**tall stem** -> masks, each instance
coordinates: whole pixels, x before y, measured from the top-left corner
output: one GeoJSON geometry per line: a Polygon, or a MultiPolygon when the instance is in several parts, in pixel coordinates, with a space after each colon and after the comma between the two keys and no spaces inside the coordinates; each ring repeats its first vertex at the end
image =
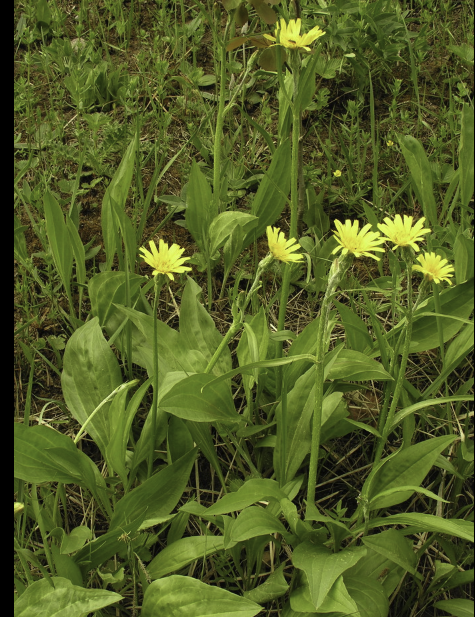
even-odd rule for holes
{"type": "Polygon", "coordinates": [[[307,508],[315,503],[315,494],[318,471],[318,456],[320,445],[323,402],[324,374],[324,359],[326,348],[326,328],[328,321],[333,296],[340,281],[350,264],[349,260],[343,257],[334,260],[330,270],[327,288],[321,307],[317,336],[317,344],[315,357],[316,363],[315,390],[315,404],[312,422],[312,431],[310,461],[307,494],[307,508]]]}
{"type": "MultiPolygon", "coordinates": [[[[299,194],[299,166],[302,158],[299,156],[300,144],[301,113],[297,104],[300,68],[300,58],[298,50],[292,50],[290,59],[293,75],[294,88],[293,95],[292,118],[292,142],[291,175],[291,202],[290,225],[289,238],[297,238],[299,194]]],[[[283,330],[285,326],[286,309],[289,292],[290,283],[291,263],[285,265],[281,289],[278,320],[278,331],[283,330]]],[[[282,356],[282,343],[280,343],[278,355],[282,356]]]]}
{"type": "Polygon", "coordinates": [[[214,143],[213,162],[213,199],[214,211],[212,220],[219,214],[220,210],[221,167],[221,141],[224,124],[224,114],[226,90],[225,86],[226,80],[226,42],[229,25],[228,19],[221,45],[220,70],[219,97],[214,143]]]}
{"type": "Polygon", "coordinates": [[[390,433],[398,403],[403,387],[412,335],[413,319],[414,312],[412,286],[412,258],[411,249],[404,249],[404,259],[406,264],[407,274],[407,302],[406,325],[405,335],[400,366],[390,408],[382,430],[382,436],[379,442],[376,450],[374,464],[380,461],[385,444],[390,433]]]}
{"type": "Polygon", "coordinates": [[[164,282],[161,275],[156,275],[154,283],[153,326],[153,396],[151,412],[152,416],[151,439],[149,450],[147,472],[147,478],[151,477],[153,469],[154,456],[155,452],[155,444],[157,423],[158,409],[159,370],[158,367],[158,325],[157,316],[159,295],[164,282]]]}

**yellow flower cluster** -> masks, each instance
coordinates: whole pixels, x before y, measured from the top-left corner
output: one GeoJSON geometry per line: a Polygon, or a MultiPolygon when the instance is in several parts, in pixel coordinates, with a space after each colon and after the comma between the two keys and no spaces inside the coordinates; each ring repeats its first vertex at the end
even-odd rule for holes
{"type": "Polygon", "coordinates": [[[162,274],[166,275],[172,280],[174,280],[173,273],[183,273],[187,271],[191,271],[191,268],[182,265],[191,258],[185,257],[181,257],[185,249],[181,248],[175,243],[169,248],[167,243],[160,239],[159,242],[159,251],[153,240],[149,242],[151,252],[143,247],[139,249],[145,262],[153,268],[153,275],[162,274]]]}
{"type": "Polygon", "coordinates": [[[317,25],[306,34],[300,35],[301,25],[301,20],[300,18],[296,20],[291,19],[287,25],[285,19],[281,18],[274,33],[275,36],[264,34],[264,37],[274,42],[274,44],[279,44],[286,48],[295,50],[304,49],[310,52],[311,50],[309,46],[312,43],[318,38],[319,38],[325,34],[317,25]]]}

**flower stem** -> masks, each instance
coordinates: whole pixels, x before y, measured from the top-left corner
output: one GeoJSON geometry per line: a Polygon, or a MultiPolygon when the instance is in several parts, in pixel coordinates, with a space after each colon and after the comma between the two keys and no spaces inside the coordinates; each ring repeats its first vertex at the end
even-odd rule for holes
{"type": "MultiPolygon", "coordinates": [[[[290,59],[293,75],[294,84],[292,114],[292,138],[291,173],[291,202],[290,225],[289,238],[296,238],[297,234],[299,197],[298,183],[299,175],[299,165],[301,161],[299,154],[300,144],[301,112],[297,105],[300,68],[300,58],[298,50],[292,50],[290,59]]],[[[286,263],[284,270],[280,298],[278,320],[278,331],[284,330],[285,324],[286,310],[289,293],[291,269],[291,263],[286,263]]],[[[279,344],[278,357],[282,356],[283,343],[279,344]]]]}
{"type": "Polygon", "coordinates": [[[154,293],[153,316],[154,320],[153,325],[153,396],[151,412],[152,416],[151,431],[151,440],[149,448],[147,471],[147,478],[151,477],[153,469],[154,456],[155,452],[155,442],[157,425],[158,407],[159,374],[158,361],[158,320],[157,316],[158,304],[158,300],[164,281],[162,275],[156,275],[154,282],[154,293]]]}
{"type": "Polygon", "coordinates": [[[321,307],[317,336],[317,344],[315,356],[316,365],[315,386],[315,404],[312,421],[312,433],[309,472],[307,491],[307,508],[315,503],[315,494],[318,471],[318,456],[320,445],[323,402],[324,374],[324,363],[326,336],[326,329],[333,296],[342,277],[350,265],[350,261],[344,257],[335,259],[331,267],[329,275],[327,289],[321,307]]]}
{"type": "Polygon", "coordinates": [[[396,410],[403,387],[407,364],[412,335],[414,307],[413,303],[412,282],[412,256],[409,249],[404,251],[404,258],[407,270],[407,302],[406,325],[404,336],[404,341],[401,360],[390,408],[382,428],[382,436],[379,442],[376,450],[374,464],[376,464],[380,461],[385,444],[390,433],[396,410]]]}

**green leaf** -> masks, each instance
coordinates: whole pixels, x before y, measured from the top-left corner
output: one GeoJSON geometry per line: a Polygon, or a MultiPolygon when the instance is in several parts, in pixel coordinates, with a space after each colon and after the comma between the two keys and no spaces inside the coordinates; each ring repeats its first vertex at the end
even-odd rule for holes
{"type": "Polygon", "coordinates": [[[410,498],[414,491],[410,490],[396,493],[385,496],[379,496],[383,491],[408,486],[419,486],[436,461],[438,455],[454,441],[455,437],[450,435],[427,440],[400,450],[395,454],[382,461],[382,465],[378,468],[374,474],[370,474],[363,487],[362,494],[366,495],[370,503],[369,508],[371,510],[386,508],[403,502],[410,498]]]}
{"type": "Polygon", "coordinates": [[[463,233],[459,233],[456,238],[454,245],[454,256],[455,276],[457,284],[460,284],[474,277],[474,242],[473,238],[467,238],[463,233]]]}
{"type": "Polygon", "coordinates": [[[211,188],[206,178],[200,169],[199,165],[193,160],[187,191],[186,200],[187,206],[185,216],[186,224],[187,228],[203,253],[208,255],[209,228],[211,224],[218,212],[214,212],[213,200],[211,188]]]}
{"type": "Polygon", "coordinates": [[[128,521],[137,519],[141,511],[146,508],[145,519],[140,528],[152,526],[162,519],[169,515],[178,502],[187,484],[192,467],[196,457],[196,447],[171,465],[166,467],[126,494],[117,504],[110,525],[110,530],[118,528],[128,521]]]}
{"type": "Polygon", "coordinates": [[[346,588],[351,597],[355,602],[359,611],[360,617],[387,617],[389,613],[389,602],[383,587],[378,581],[364,578],[351,578],[344,575],[344,580],[346,588]]]}
{"type": "MultiPolygon", "coordinates": [[[[114,305],[116,304],[126,305],[126,272],[109,271],[98,274],[91,278],[88,284],[88,289],[91,302],[92,315],[99,318],[100,325],[105,328],[111,337],[125,318],[114,305]]],[[[141,285],[145,278],[133,273],[129,273],[130,297],[130,301],[134,304],[138,298],[141,285]]]]}
{"type": "Polygon", "coordinates": [[[151,380],[147,380],[134,395],[127,405],[127,400],[128,390],[132,387],[136,385],[136,381],[131,382],[115,396],[110,406],[108,415],[110,425],[114,428],[111,432],[110,439],[106,447],[105,455],[109,465],[119,476],[125,485],[128,474],[126,466],[126,455],[127,447],[130,437],[130,431],[133,420],[142,401],[150,385],[151,380]]]}
{"type": "Polygon", "coordinates": [[[339,379],[352,381],[381,380],[392,380],[391,375],[383,368],[382,364],[372,359],[360,352],[348,349],[342,349],[338,356],[335,360],[327,376],[328,379],[334,380],[339,379]]]}
{"type": "Polygon", "coordinates": [[[412,543],[405,538],[398,530],[390,529],[380,533],[361,538],[365,546],[372,549],[402,567],[407,571],[414,575],[416,574],[417,557],[412,549],[412,543]]]}
{"type": "MultiPolygon", "coordinates": [[[[201,289],[189,276],[184,290],[180,310],[180,318],[179,323],[180,331],[180,335],[186,343],[186,348],[190,350],[199,350],[209,362],[223,339],[216,327],[213,320],[199,300],[201,289]]],[[[225,348],[220,357],[213,370],[214,374],[219,375],[230,370],[232,365],[230,352],[228,348],[225,348]]]]}
{"type": "Polygon", "coordinates": [[[142,617],[253,617],[261,611],[261,607],[253,602],[220,588],[208,585],[196,579],[189,577],[175,575],[155,581],[148,587],[145,593],[141,613],[142,617]]]}
{"type": "MultiPolygon", "coordinates": [[[[372,529],[377,527],[391,525],[411,525],[409,533],[416,533],[429,531],[439,533],[446,534],[464,539],[470,542],[474,541],[473,522],[457,519],[446,519],[433,515],[417,513],[406,513],[393,515],[372,519],[367,522],[368,529],[372,529]]],[[[355,534],[361,533],[364,527],[353,530],[355,534]]]]}
{"type": "MultiPolygon", "coordinates": [[[[468,401],[473,401],[473,395],[456,395],[451,397],[443,397],[432,399],[430,399],[416,403],[404,409],[397,413],[391,426],[391,430],[394,430],[401,422],[405,418],[420,410],[428,407],[442,405],[449,402],[468,401]]],[[[424,396],[427,394],[424,391],[424,396]]]]}
{"type": "Polygon", "coordinates": [[[78,564],[84,574],[100,566],[117,553],[124,550],[127,542],[135,538],[136,533],[143,522],[146,508],[143,508],[138,517],[131,522],[122,524],[119,528],[111,530],[86,545],[76,553],[73,557],[74,562],[78,564]]]}
{"type": "Polygon", "coordinates": [[[290,141],[287,139],[278,147],[273,156],[271,164],[263,179],[261,181],[251,206],[251,214],[258,217],[259,221],[257,226],[246,235],[243,242],[243,249],[250,245],[253,241],[257,239],[265,233],[267,226],[272,225],[278,220],[286,203],[290,187],[290,169],[291,158],[290,141]]]}
{"type": "MultiPolygon", "coordinates": [[[[63,362],[63,369],[61,381],[65,401],[74,418],[83,426],[89,416],[122,382],[121,371],[116,357],[103,337],[97,316],[79,328],[73,333],[66,346],[63,362]]],[[[110,436],[110,427],[108,412],[111,403],[107,402],[88,424],[87,430],[104,455],[110,436]]]]}
{"type": "Polygon", "coordinates": [[[473,600],[463,599],[457,598],[459,599],[444,600],[436,602],[433,606],[438,609],[448,612],[451,616],[456,617],[473,617],[474,611],[474,604],[473,600]]]}
{"type": "Polygon", "coordinates": [[[267,501],[271,498],[279,500],[284,499],[286,496],[279,487],[278,483],[275,480],[254,478],[246,481],[236,492],[232,492],[227,494],[206,510],[206,515],[219,515],[241,510],[259,501],[267,501]]]}
{"type": "Polygon", "coordinates": [[[78,283],[84,284],[86,280],[85,253],[85,250],[79,235],[78,231],[70,217],[66,217],[66,225],[73,254],[76,265],[76,278],[78,283]]]}
{"type": "Polygon", "coordinates": [[[110,199],[112,206],[112,211],[117,218],[118,226],[121,232],[122,238],[125,248],[126,254],[128,258],[128,265],[129,271],[133,272],[135,268],[135,263],[137,251],[136,233],[132,224],[129,218],[125,213],[123,207],[116,202],[111,195],[110,199]]]}
{"type": "Polygon", "coordinates": [[[223,549],[223,537],[210,535],[185,537],[169,545],[158,554],[147,566],[147,571],[152,579],[159,579],[166,575],[181,569],[199,559],[203,559],[216,552],[223,549]]]}
{"type": "Polygon", "coordinates": [[[244,597],[261,605],[274,600],[285,595],[289,588],[289,586],[283,574],[285,565],[283,564],[268,576],[264,583],[249,591],[244,591],[244,597]]]}
{"type": "Polygon", "coordinates": [[[372,348],[372,341],[365,323],[352,309],[334,300],[333,302],[340,314],[345,330],[347,344],[349,349],[358,351],[364,351],[367,347],[372,348]]]}
{"type": "MultiPolygon", "coordinates": [[[[269,340],[269,332],[266,315],[263,306],[259,311],[246,326],[250,326],[244,332],[241,337],[236,351],[240,366],[244,366],[249,363],[264,360],[266,359],[269,340]],[[254,347],[252,345],[254,339],[254,347]]],[[[247,388],[252,388],[254,381],[258,379],[259,370],[255,369],[252,377],[247,375],[243,376],[243,381],[247,388]]]]}
{"type": "MultiPolygon", "coordinates": [[[[440,319],[440,326],[442,330],[444,342],[448,341],[459,331],[464,323],[450,317],[458,317],[464,319],[468,319],[473,311],[474,301],[474,290],[473,279],[462,284],[454,286],[440,293],[441,313],[447,316],[440,319]]],[[[412,339],[410,349],[410,353],[416,353],[439,347],[439,340],[436,316],[426,316],[416,320],[413,326],[412,339]]],[[[426,303],[421,305],[420,310],[424,310],[424,312],[436,312],[433,297],[426,303]]],[[[389,334],[394,333],[394,328],[389,334]]]]}
{"type": "Polygon", "coordinates": [[[167,453],[168,463],[170,464],[179,459],[194,447],[194,440],[189,430],[186,422],[175,416],[171,416],[168,423],[167,442],[167,453]]]}
{"type": "Polygon", "coordinates": [[[91,612],[96,611],[122,600],[122,595],[101,589],[86,589],[72,584],[68,579],[60,577],[51,577],[51,579],[44,579],[36,581],[27,588],[14,605],[14,617],[80,617],[91,612]]]}
{"type": "Polygon", "coordinates": [[[73,253],[70,240],[69,235],[61,208],[51,192],[48,189],[43,196],[43,201],[46,224],[46,229],[50,246],[55,264],[68,297],[70,297],[70,284],[72,271],[73,253]]]}
{"type": "Polygon", "coordinates": [[[62,538],[60,550],[61,554],[69,554],[74,553],[83,548],[86,542],[90,540],[92,536],[92,532],[88,527],[84,526],[80,526],[71,530],[70,534],[64,533],[62,538]]]}
{"type": "Polygon", "coordinates": [[[398,135],[398,140],[407,165],[408,165],[412,178],[414,191],[418,202],[422,205],[425,218],[434,226],[438,224],[437,209],[433,192],[432,175],[430,164],[422,144],[415,138],[409,135],[404,136],[398,135]]]}
{"type": "Polygon", "coordinates": [[[237,225],[242,228],[244,235],[248,233],[258,224],[258,218],[247,213],[236,211],[228,211],[220,214],[212,221],[209,229],[210,251],[210,255],[214,255],[218,249],[222,247],[237,225]]]}
{"type": "Polygon", "coordinates": [[[236,412],[234,402],[229,384],[223,382],[214,383],[204,390],[204,386],[216,381],[214,376],[204,373],[189,375],[183,372],[174,372],[167,375],[163,385],[164,389],[168,380],[176,381],[173,386],[162,396],[159,402],[160,408],[171,414],[183,419],[195,422],[210,422],[239,423],[243,420],[236,412]]]}
{"type": "Polygon", "coordinates": [[[52,18],[52,14],[47,0],[38,0],[36,7],[36,17],[39,27],[47,27],[51,24],[52,18]]]}
{"type": "Polygon", "coordinates": [[[467,208],[473,196],[474,190],[474,110],[473,105],[463,104],[459,153],[460,183],[461,201],[463,206],[467,208]]]}
{"type": "Polygon", "coordinates": [[[255,506],[249,506],[242,511],[234,522],[231,532],[231,542],[241,542],[249,539],[268,534],[279,533],[285,536],[288,534],[282,523],[274,516],[263,508],[255,506]]]}
{"type": "Polygon", "coordinates": [[[89,490],[101,505],[104,497],[107,506],[107,498],[104,494],[106,490],[105,481],[90,458],[76,447],[74,443],[69,437],[43,425],[37,425],[29,427],[15,422],[14,429],[14,455],[15,459],[14,476],[30,483],[57,482],[76,484],[89,490]]]}
{"type": "Polygon", "coordinates": [[[337,553],[333,553],[325,547],[316,545],[308,541],[304,541],[295,548],[292,559],[294,566],[304,571],[307,576],[311,600],[316,610],[322,605],[330,590],[341,574],[354,565],[366,554],[366,549],[362,547],[346,549],[337,553]]]}
{"type": "Polygon", "coordinates": [[[134,164],[136,156],[137,139],[134,135],[124,155],[120,164],[104,194],[101,213],[102,231],[106,256],[106,269],[110,271],[117,247],[119,224],[113,205],[114,201],[117,205],[116,207],[123,211],[132,180],[134,171],[134,164]]]}
{"type": "Polygon", "coordinates": [[[309,58],[307,63],[301,70],[299,78],[299,83],[298,92],[295,103],[297,109],[302,112],[308,107],[313,100],[316,88],[316,82],[315,80],[317,64],[320,58],[320,54],[321,46],[318,47],[309,58]]]}
{"type": "Polygon", "coordinates": [[[80,568],[70,556],[66,554],[61,554],[59,547],[53,543],[50,547],[56,572],[61,572],[62,577],[69,580],[72,584],[82,588],[83,586],[83,576],[80,568]]]}

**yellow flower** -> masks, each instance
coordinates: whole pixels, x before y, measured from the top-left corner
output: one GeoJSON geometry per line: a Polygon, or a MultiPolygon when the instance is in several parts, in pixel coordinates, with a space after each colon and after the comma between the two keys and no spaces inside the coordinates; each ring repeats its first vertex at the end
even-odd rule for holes
{"type": "Polygon", "coordinates": [[[275,36],[264,34],[264,37],[281,45],[289,49],[304,49],[307,51],[311,51],[309,45],[324,34],[324,32],[317,25],[304,35],[300,35],[301,23],[301,19],[294,20],[290,20],[288,25],[282,17],[279,24],[274,32],[275,36]]]}
{"type": "Polygon", "coordinates": [[[448,277],[453,277],[454,267],[448,263],[448,259],[444,259],[440,256],[432,252],[417,257],[417,259],[421,265],[414,265],[413,270],[421,272],[428,281],[437,283],[437,284],[444,280],[448,282],[451,285],[452,284],[448,277]]]}
{"type": "Polygon", "coordinates": [[[394,144],[395,143],[391,140],[388,140],[386,143],[388,147],[392,147],[394,144]]]}
{"type": "Polygon", "coordinates": [[[336,177],[341,177],[342,173],[341,170],[337,170],[333,172],[333,175],[336,177]]]}
{"type": "Polygon", "coordinates": [[[421,242],[425,234],[430,233],[431,230],[423,227],[425,219],[425,217],[420,218],[413,226],[413,216],[404,215],[404,222],[400,215],[396,214],[393,222],[389,217],[384,218],[385,224],[378,224],[378,227],[387,239],[394,243],[393,250],[398,247],[404,247],[411,246],[416,252],[420,251],[417,242],[421,242]]]}
{"type": "Polygon", "coordinates": [[[287,240],[286,241],[284,233],[280,231],[280,228],[274,228],[268,225],[266,231],[269,249],[273,256],[277,259],[283,262],[298,262],[303,260],[303,255],[297,254],[291,254],[301,248],[294,238],[287,240]]]}
{"type": "Polygon", "coordinates": [[[154,268],[153,275],[162,274],[166,274],[171,280],[175,279],[172,273],[182,273],[188,271],[192,268],[181,265],[190,258],[181,256],[185,249],[181,248],[175,243],[169,249],[167,243],[160,239],[159,242],[159,251],[153,240],[149,242],[151,252],[142,247],[138,250],[142,252],[142,256],[147,264],[154,268]]]}
{"type": "Polygon", "coordinates": [[[346,220],[344,225],[339,221],[335,219],[335,225],[337,230],[334,234],[335,238],[340,245],[333,250],[333,254],[342,249],[342,256],[351,253],[356,257],[367,256],[379,261],[379,257],[372,254],[371,251],[375,251],[384,252],[384,249],[377,246],[383,243],[384,239],[380,238],[379,232],[374,232],[370,231],[371,225],[367,224],[359,232],[359,221],[354,221],[346,220]]]}

